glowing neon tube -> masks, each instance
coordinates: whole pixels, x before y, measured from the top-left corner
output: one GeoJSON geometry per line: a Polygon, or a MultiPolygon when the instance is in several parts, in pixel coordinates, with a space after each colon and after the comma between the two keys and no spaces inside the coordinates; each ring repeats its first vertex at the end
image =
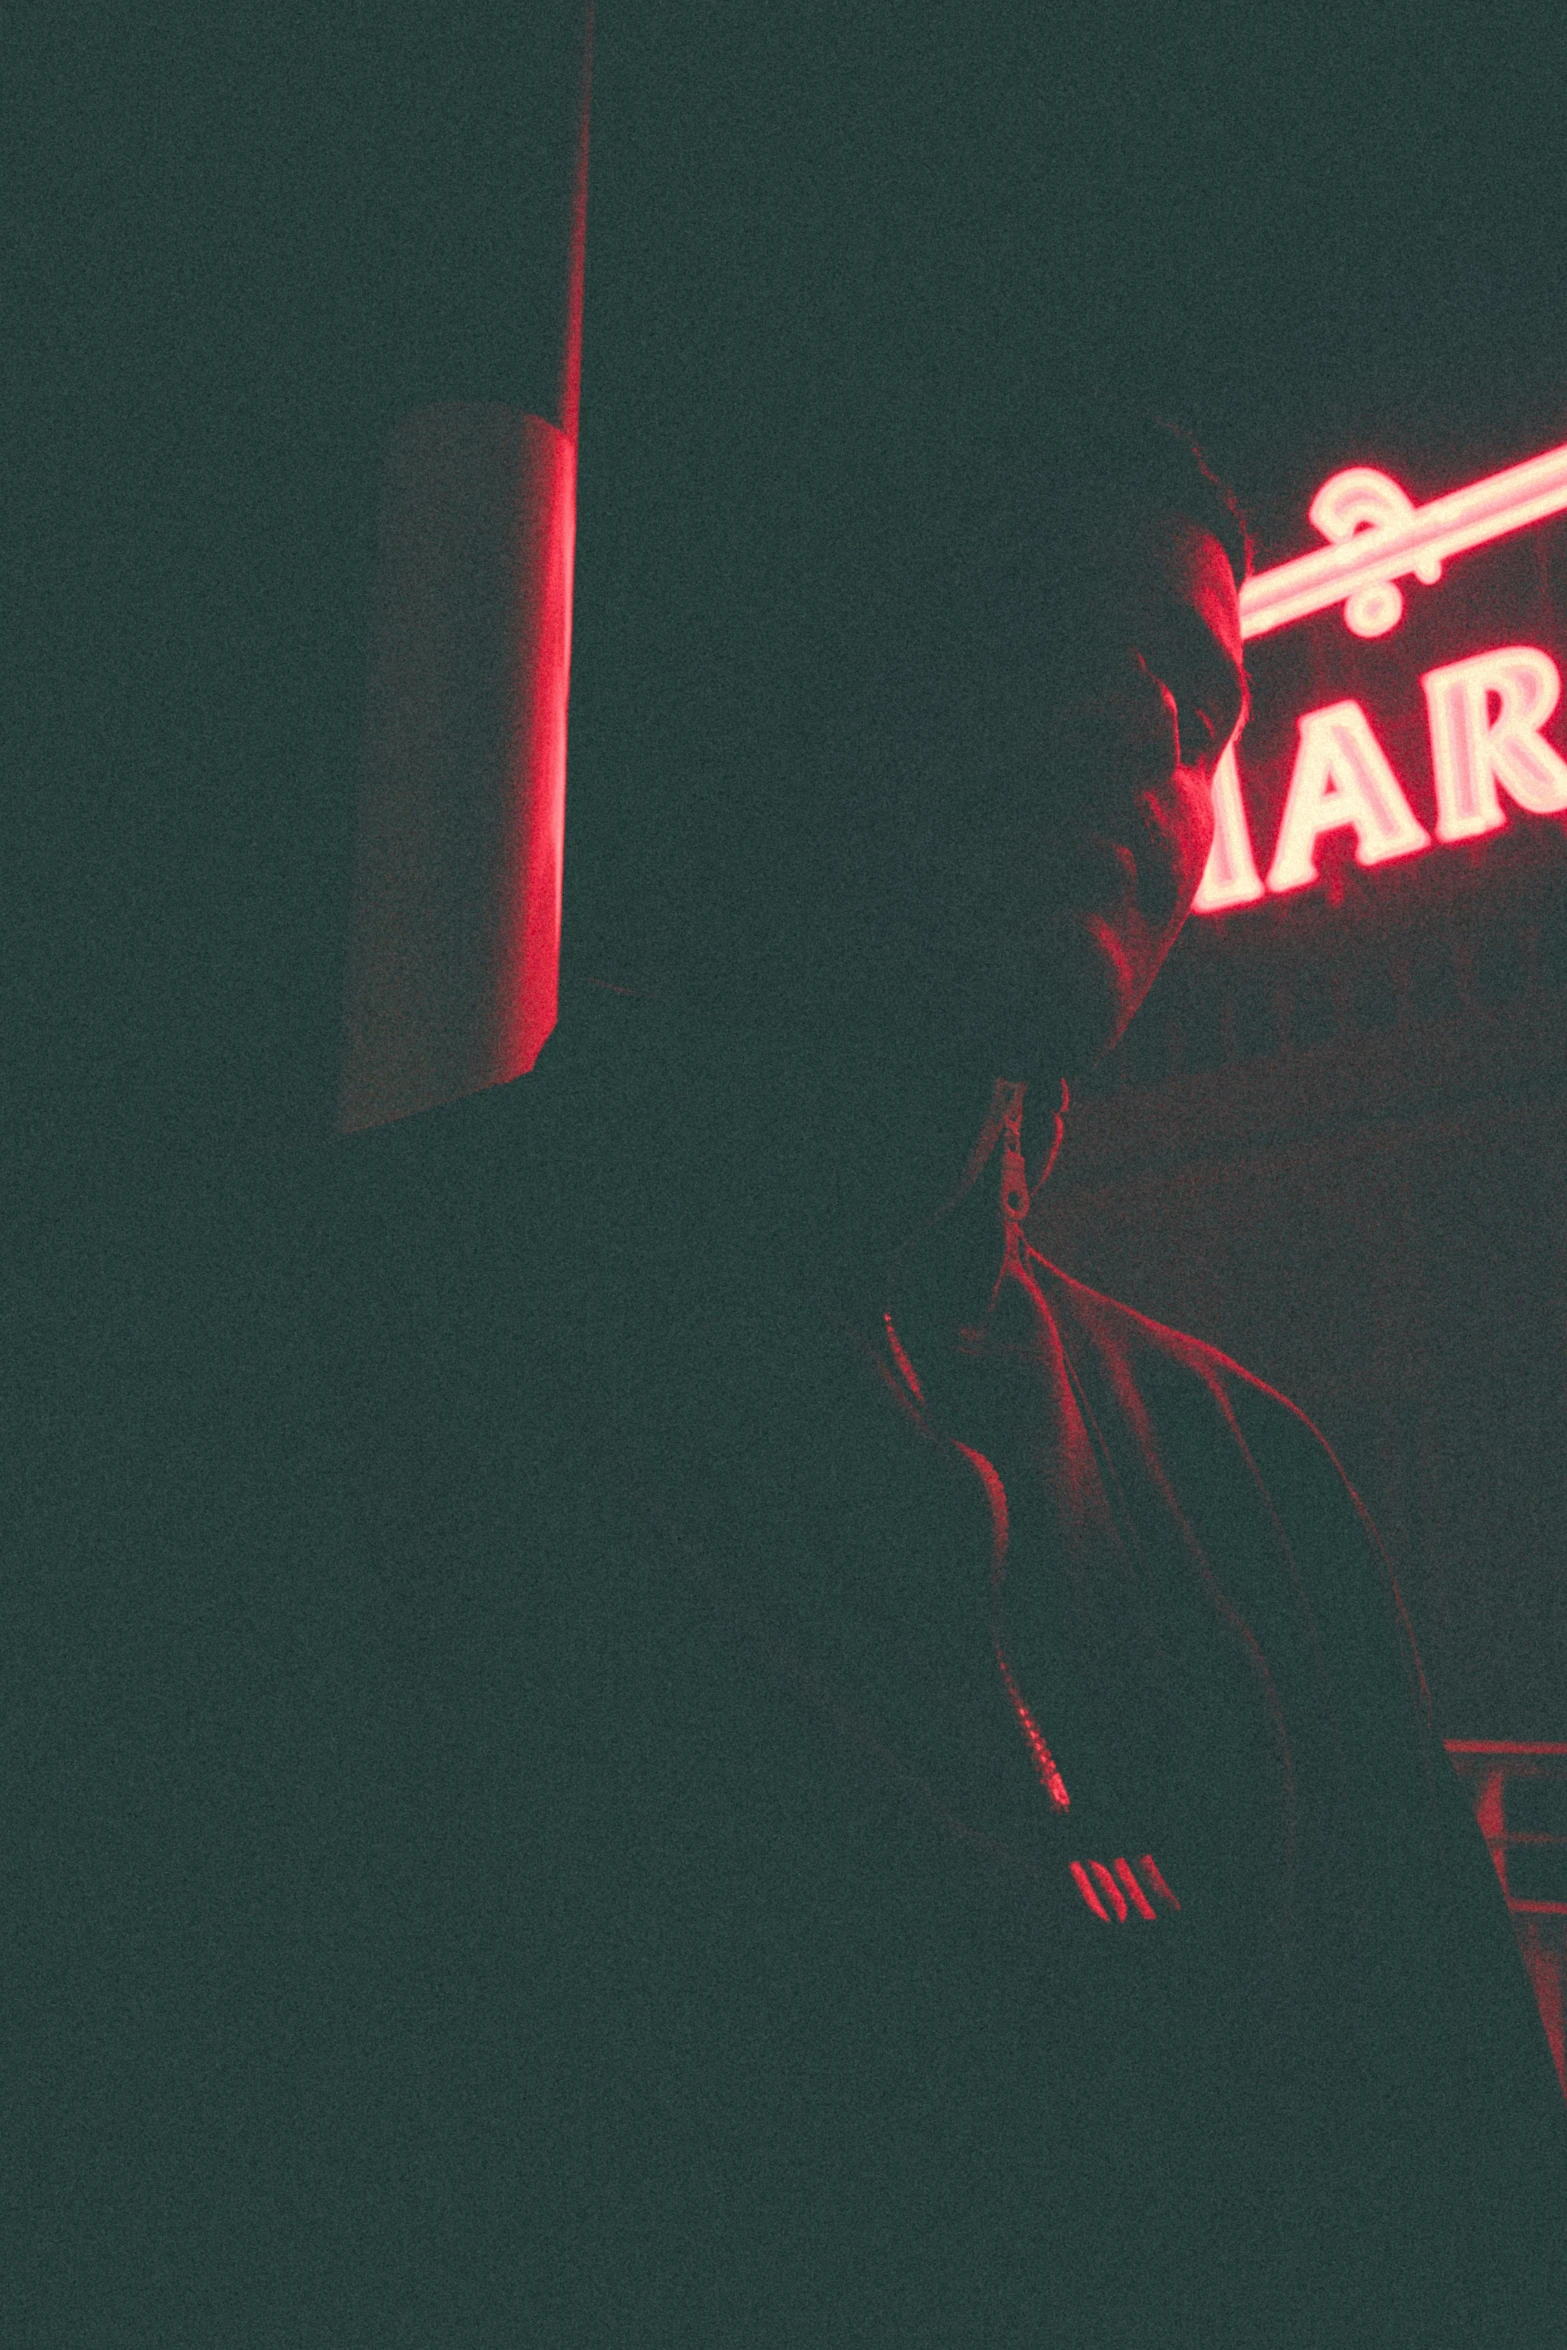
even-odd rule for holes
{"type": "Polygon", "coordinates": [[[1242,636],[1250,640],[1416,571],[1427,577],[1446,558],[1567,510],[1567,445],[1563,445],[1369,528],[1357,530],[1335,543],[1257,574],[1240,591],[1242,636]]]}

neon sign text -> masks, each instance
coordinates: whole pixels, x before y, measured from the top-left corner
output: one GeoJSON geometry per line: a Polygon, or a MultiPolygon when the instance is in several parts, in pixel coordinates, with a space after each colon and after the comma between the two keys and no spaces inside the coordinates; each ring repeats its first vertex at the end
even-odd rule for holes
{"type": "MultiPolygon", "coordinates": [[[[1421,823],[1363,707],[1353,698],[1308,711],[1298,719],[1295,755],[1273,857],[1264,879],[1258,868],[1233,744],[1225,753],[1214,776],[1215,837],[1193,911],[1214,914],[1307,886],[1318,878],[1317,846],[1323,835],[1346,827],[1354,832],[1356,863],[1368,866],[1493,832],[1506,824],[1502,795],[1533,816],[1567,815],[1567,761],[1542,732],[1560,701],[1561,677],[1553,657],[1535,645],[1512,644],[1457,660],[1422,674],[1436,808],[1434,834],[1421,823]]],[[[1240,592],[1241,633],[1249,641],[1341,604],[1346,628],[1363,639],[1387,635],[1402,618],[1404,576],[1435,586],[1449,558],[1567,511],[1567,444],[1416,507],[1393,478],[1368,465],[1345,468],[1321,484],[1308,513],[1328,545],[1254,575],[1240,592]]]]}
{"type": "Polygon", "coordinates": [[[1567,762],[1541,732],[1560,699],[1560,678],[1554,661],[1536,648],[1516,645],[1427,672],[1420,680],[1426,697],[1438,810],[1437,839],[1446,842],[1477,836],[1499,828],[1505,820],[1498,797],[1498,784],[1526,811],[1543,815],[1567,812],[1567,762]],[[1498,706],[1494,718],[1489,711],[1493,695],[1498,706]]]}
{"type": "Polygon", "coordinates": [[[1350,468],[1324,484],[1310,508],[1312,522],[1336,543],[1256,574],[1240,591],[1242,638],[1251,639],[1341,603],[1354,633],[1376,636],[1397,623],[1403,601],[1393,582],[1411,574],[1433,583],[1447,558],[1567,510],[1567,444],[1415,508],[1391,479],[1370,468],[1350,468]]]}
{"type": "MultiPolygon", "coordinates": [[[[1214,779],[1215,837],[1193,911],[1215,913],[1308,885],[1317,879],[1316,846],[1323,834],[1348,826],[1356,835],[1355,861],[1365,867],[1428,848],[1433,837],[1419,821],[1363,708],[1352,698],[1304,713],[1297,722],[1298,743],[1275,851],[1265,884],[1258,874],[1233,746],[1226,750],[1214,779]]],[[[1508,645],[1423,674],[1438,813],[1435,839],[1446,842],[1475,837],[1503,826],[1502,791],[1530,814],[1567,814],[1567,761],[1540,732],[1560,700],[1561,680],[1555,661],[1538,647],[1508,645]]]]}

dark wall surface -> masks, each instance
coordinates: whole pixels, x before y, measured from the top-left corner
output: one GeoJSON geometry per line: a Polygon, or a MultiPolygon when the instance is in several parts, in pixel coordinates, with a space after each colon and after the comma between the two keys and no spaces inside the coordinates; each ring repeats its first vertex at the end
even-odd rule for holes
{"type": "MultiPolygon", "coordinates": [[[[1354,864],[1349,830],[1324,836],[1317,884],[1189,925],[1124,1044],[1079,1092],[1055,1178],[1038,1211],[1038,1245],[1080,1276],[1161,1319],[1209,1338],[1295,1399],[1321,1425],[1384,1535],[1414,1622],[1445,1736],[1567,1738],[1567,846],[1567,822],[1504,802],[1501,830],[1366,869],[1354,864]]],[[[1450,561],[1439,583],[1408,583],[1403,621],[1378,639],[1357,639],[1334,609],[1249,648],[1256,712],[1239,749],[1258,870],[1269,868],[1303,712],[1349,696],[1361,703],[1421,824],[1437,824],[1421,672],[1503,644],[1535,645],[1567,668],[1559,518],[1450,561]]],[[[1418,498],[1437,495],[1536,453],[1565,429],[1508,444],[1477,430],[1471,449],[1424,448],[1392,414],[1378,442],[1333,453],[1323,467],[1373,459],[1418,498]]],[[[1303,504],[1258,550],[1263,567],[1304,549],[1303,504]]],[[[1545,739],[1564,742],[1559,708],[1545,739]]]]}
{"type": "Polygon", "coordinates": [[[768,511],[814,477],[829,531],[837,478],[881,405],[932,389],[984,401],[998,372],[1067,355],[1088,373],[1184,416],[1238,487],[1268,541],[1311,544],[1304,504],[1334,467],[1411,452],[1435,479],[1488,470],[1487,450],[1540,449],[1567,434],[1567,201],[1550,160],[1567,56],[1567,28],[1542,6],[1433,33],[1416,11],[1278,11],[1175,5],[1101,11],[794,7],[628,9],[604,17],[599,47],[587,323],[568,945],[595,942],[661,855],[669,781],[701,753],[701,714],[739,610],[763,600],[768,511]]]}
{"type": "MultiPolygon", "coordinates": [[[[560,249],[581,9],[571,0],[433,7],[23,12],[8,33],[4,395],[5,763],[17,781],[6,1051],[32,1115],[51,1128],[190,1144],[317,1132],[332,1100],[379,468],[391,418],[434,398],[498,399],[548,411],[558,350],[560,249]]],[[[660,779],[680,773],[723,626],[765,573],[767,485],[850,463],[856,422],[927,368],[983,387],[1000,354],[1059,351],[1186,414],[1271,532],[1298,527],[1302,485],[1393,440],[1431,461],[1560,437],[1567,209],[1553,138],[1567,37],[1559,12],[1535,5],[1432,32],[1421,12],[1150,7],[1097,12],[624,4],[599,11],[589,231],[567,942],[590,955],[658,849],[660,779]]]]}
{"type": "Polygon", "coordinates": [[[1294,1399],[1321,1427],[1380,1528],[1411,1615],[1444,1736],[1563,1739],[1567,1730],[1567,1154],[1567,992],[1540,973],[1508,1006],[1467,1005],[1434,1020],[1406,1001],[1386,1032],[1341,1037],[1083,1102],[1032,1227],[1037,1246],[1071,1272],[1161,1321],[1208,1338],[1294,1399]]]}
{"type": "Polygon", "coordinates": [[[32,1116],[53,1130],[187,1150],[300,1137],[324,1127],[335,1088],[345,927],[382,457],[393,419],[437,399],[500,400],[553,417],[560,368],[566,233],[584,11],[572,5],[419,5],[380,9],[165,8],[101,16],[42,11],[9,37],[6,72],[13,112],[6,313],[7,764],[20,782],[8,1050],[32,1116]]]}
{"type": "MultiPolygon", "coordinates": [[[[1536,5],[1434,27],[1427,11],[1141,7],[1111,12],[683,5],[601,7],[596,42],[567,885],[567,953],[588,962],[615,943],[616,906],[650,885],[725,635],[766,583],[768,500],[816,472],[826,517],[860,417],[927,369],[983,384],[999,355],[1061,350],[1187,417],[1279,553],[1304,544],[1304,497],[1337,465],[1402,462],[1415,495],[1567,438],[1567,189],[1558,166],[1567,18],[1536,5]]],[[[336,1083],[342,959],[381,455],[393,417],[434,398],[497,399],[550,413],[578,8],[469,5],[333,11],[170,8],[108,22],[38,8],[8,34],[4,537],[10,1132],[93,1153],[273,1146],[323,1132],[336,1083]]],[[[1326,1140],[1281,1117],[1175,1169],[1130,1145],[1064,1164],[1041,1240],[1071,1268],[1232,1349],[1315,1411],[1388,1527],[1453,1734],[1560,1735],[1561,1082],[1547,1073],[1380,1110],[1382,1075],[1322,1046],[1326,1140]]]]}

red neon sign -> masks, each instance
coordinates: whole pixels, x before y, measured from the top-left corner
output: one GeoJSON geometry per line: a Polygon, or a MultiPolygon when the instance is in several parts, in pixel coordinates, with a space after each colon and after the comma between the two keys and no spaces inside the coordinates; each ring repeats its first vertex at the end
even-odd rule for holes
{"type": "MultiPolygon", "coordinates": [[[[1323,836],[1347,828],[1354,833],[1356,862],[1365,867],[1495,831],[1507,822],[1502,796],[1534,816],[1567,815],[1567,760],[1543,734],[1562,694],[1560,672],[1551,655],[1533,644],[1508,644],[1427,670],[1421,676],[1436,804],[1435,834],[1422,825],[1361,702],[1348,697],[1302,713],[1274,854],[1265,876],[1259,871],[1234,747],[1227,750],[1214,779],[1215,839],[1193,911],[1217,913],[1308,886],[1318,878],[1317,847],[1323,836]]],[[[1348,631],[1366,640],[1388,635],[1405,614],[1400,577],[1436,585],[1449,558],[1567,511],[1566,445],[1417,507],[1390,477],[1370,467],[1345,468],[1323,484],[1310,505],[1310,519],[1329,544],[1253,576],[1240,593],[1242,636],[1249,641],[1340,605],[1348,631]]]]}

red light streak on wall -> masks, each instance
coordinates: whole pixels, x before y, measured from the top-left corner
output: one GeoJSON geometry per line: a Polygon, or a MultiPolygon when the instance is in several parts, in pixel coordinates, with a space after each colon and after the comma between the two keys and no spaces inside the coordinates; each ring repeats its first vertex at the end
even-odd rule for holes
{"type": "Polygon", "coordinates": [[[454,1101],[529,1071],[557,1021],[593,20],[586,0],[565,252],[555,421],[497,401],[439,401],[398,418],[390,434],[383,497],[347,951],[337,1130],[352,1133],[454,1101]]]}
{"type": "MultiPolygon", "coordinates": [[[[1320,488],[1309,509],[1309,519],[1326,539],[1338,543],[1368,528],[1405,521],[1416,512],[1407,495],[1390,477],[1370,467],[1353,467],[1334,475],[1320,488]]],[[[1403,612],[1403,596],[1391,578],[1376,577],[1356,589],[1345,600],[1344,618],[1351,632],[1368,638],[1383,634],[1398,624],[1403,612]]],[[[1412,563],[1415,575],[1429,585],[1441,579],[1441,561],[1421,552],[1412,563]]]]}

